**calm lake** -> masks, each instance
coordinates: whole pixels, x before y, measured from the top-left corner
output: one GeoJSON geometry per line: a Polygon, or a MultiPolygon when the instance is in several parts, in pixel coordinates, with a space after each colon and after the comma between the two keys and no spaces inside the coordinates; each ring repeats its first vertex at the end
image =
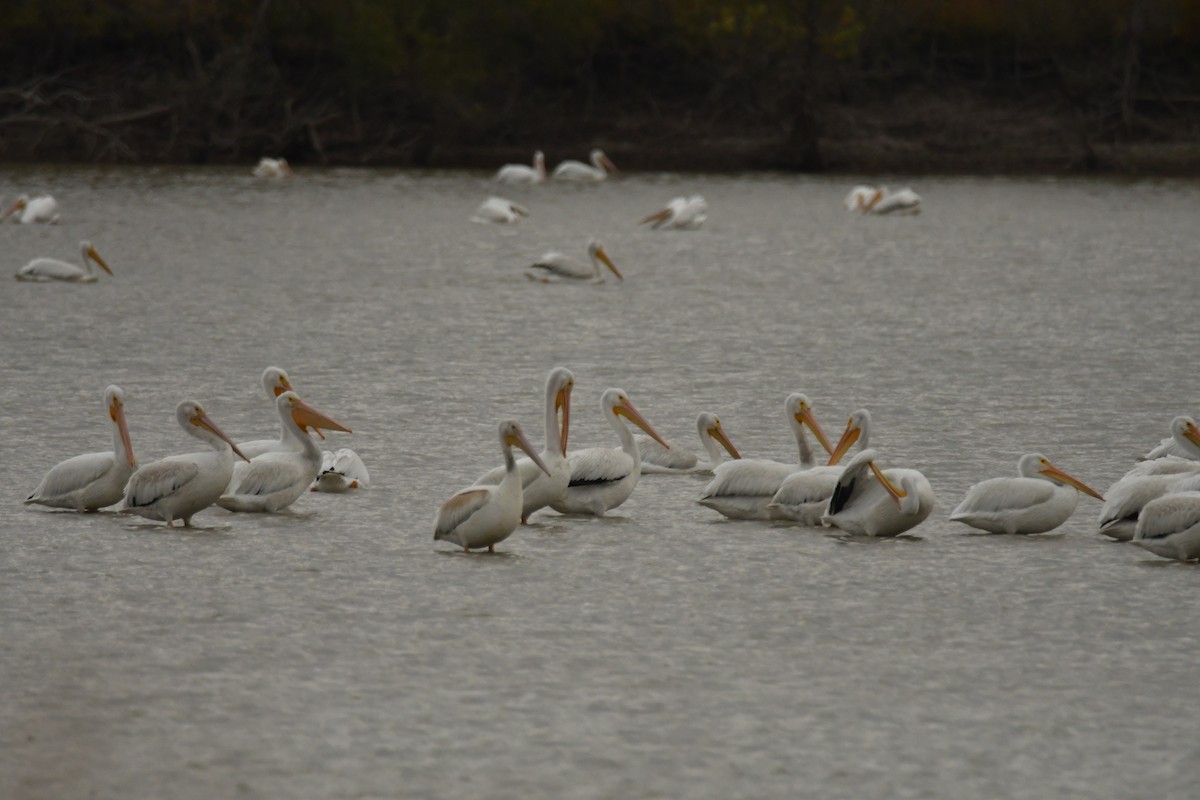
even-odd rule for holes
{"type": "Polygon", "coordinates": [[[1194,797],[1200,773],[1200,570],[1096,535],[1098,502],[1088,497],[1057,532],[1029,537],[979,535],[947,518],[972,482],[1014,473],[1019,455],[1037,450],[1102,492],[1167,431],[1172,416],[1200,411],[1196,314],[1200,181],[886,176],[925,197],[919,217],[857,217],[841,205],[850,186],[884,178],[634,174],[593,186],[498,187],[487,174],[299,168],[291,181],[268,183],[237,169],[16,167],[0,178],[0,202],[22,191],[54,193],[65,217],[61,226],[0,225],[6,275],[37,255],[73,259],[88,238],[116,273],[90,285],[0,283],[0,422],[10,474],[0,507],[0,796],[7,798],[839,798],[1194,797]],[[495,427],[513,416],[541,446],[543,377],[557,364],[574,370],[571,446],[617,445],[597,406],[603,389],[620,386],[668,441],[696,451],[695,414],[711,409],[745,456],[795,459],[782,411],[786,394],[804,390],[831,438],[859,406],[871,410],[881,465],[922,469],[938,497],[933,516],[900,540],[862,540],[823,530],[729,521],[696,503],[704,477],[647,475],[626,504],[598,520],[539,512],[489,557],[431,539],[438,504],[501,460],[495,427]],[[266,365],[285,367],[302,397],[353,429],[324,445],[355,448],[371,471],[371,488],[347,495],[305,494],[286,514],[238,515],[212,508],[182,531],[108,512],[82,515],[20,504],[56,461],[111,446],[102,393],[109,382],[124,388],[134,449],[141,463],[200,448],[174,423],[175,404],[192,397],[236,440],[273,436],[279,424],[257,381],[266,365]],[[626,281],[551,286],[526,281],[522,269],[548,249],[584,256],[589,236],[601,240],[626,281]],[[636,223],[673,196],[698,193],[709,200],[709,225],[697,232],[655,231],[636,223]],[[490,193],[525,204],[532,214],[518,226],[473,225],[467,218],[490,193]]]}

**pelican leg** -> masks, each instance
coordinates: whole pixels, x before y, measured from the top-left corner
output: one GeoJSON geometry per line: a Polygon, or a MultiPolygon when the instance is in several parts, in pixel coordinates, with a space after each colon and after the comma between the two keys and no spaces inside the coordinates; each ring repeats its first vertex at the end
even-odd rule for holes
{"type": "Polygon", "coordinates": [[[464,553],[468,554],[470,553],[470,549],[468,546],[464,546],[464,553]]]}
{"type": "Polygon", "coordinates": [[[495,545],[489,545],[487,551],[490,553],[495,553],[494,546],[495,545]]]}

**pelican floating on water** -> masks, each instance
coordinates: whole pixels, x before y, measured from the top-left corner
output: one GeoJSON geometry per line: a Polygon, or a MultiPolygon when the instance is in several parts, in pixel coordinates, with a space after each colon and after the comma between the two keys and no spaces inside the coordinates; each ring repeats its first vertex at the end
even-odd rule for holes
{"type": "Polygon", "coordinates": [[[61,222],[61,217],[57,201],[51,195],[44,195],[31,197],[22,193],[0,218],[0,222],[11,218],[13,222],[24,224],[57,224],[61,222]]]}
{"type": "Polygon", "coordinates": [[[847,209],[865,214],[884,215],[890,214],[903,215],[920,214],[921,197],[910,188],[892,191],[885,187],[858,186],[853,188],[844,201],[847,209]]]}
{"type": "Polygon", "coordinates": [[[210,445],[211,450],[167,457],[139,468],[132,474],[125,488],[122,511],[165,522],[172,528],[174,519],[182,519],[184,526],[190,526],[193,515],[215,503],[232,478],[235,456],[248,460],[233,441],[210,419],[199,403],[188,399],[177,406],[176,419],[186,433],[210,445]]]}
{"type": "MultiPolygon", "coordinates": [[[[528,459],[519,459],[516,466],[522,481],[522,506],[520,522],[524,525],[532,513],[563,497],[569,483],[571,472],[567,457],[567,446],[570,410],[570,399],[574,384],[574,377],[570,370],[559,366],[548,374],[545,385],[544,420],[545,446],[540,455],[541,466],[528,459]],[[559,423],[559,411],[563,414],[559,423]]],[[[505,466],[488,471],[476,481],[476,485],[495,485],[501,483],[507,473],[505,466]]]]}
{"type": "Polygon", "coordinates": [[[470,220],[477,223],[508,224],[519,223],[523,217],[529,216],[530,212],[526,207],[501,197],[492,196],[486,199],[476,210],[470,220]]]}
{"type": "Polygon", "coordinates": [[[316,479],[310,487],[310,491],[315,492],[342,493],[353,489],[366,488],[370,483],[369,474],[362,460],[354,450],[347,448],[341,448],[335,451],[323,451],[320,470],[316,479]]]}
{"type": "Polygon", "coordinates": [[[1121,478],[1108,489],[1098,517],[1098,529],[1101,534],[1120,541],[1129,541],[1133,538],[1142,511],[1147,504],[1158,498],[1171,493],[1200,490],[1200,463],[1195,468],[1182,472],[1146,475],[1134,475],[1121,478]]]}
{"type": "Polygon", "coordinates": [[[1200,491],[1186,491],[1165,495],[1149,502],[1143,508],[1132,539],[1133,543],[1161,557],[1187,561],[1200,558],[1200,491]]]}
{"type": "Polygon", "coordinates": [[[816,463],[804,429],[807,425],[827,452],[833,449],[811,410],[811,405],[806,395],[792,392],[785,400],[785,415],[798,447],[798,462],[790,464],[764,459],[742,459],[724,463],[715,467],[713,480],[706,485],[698,502],[732,519],[768,519],[770,515],[767,507],[785,479],[797,471],[813,467],[816,463]]]}
{"type": "Polygon", "coordinates": [[[253,177],[277,179],[290,177],[294,174],[290,166],[285,158],[273,158],[263,157],[253,169],[253,177]]]}
{"type": "Polygon", "coordinates": [[[1024,454],[1018,461],[1017,476],[992,478],[973,485],[949,518],[991,533],[1032,534],[1050,531],[1065,522],[1075,510],[1080,491],[1104,502],[1102,494],[1055,466],[1042,454],[1024,454]]]}
{"type": "Polygon", "coordinates": [[[486,486],[473,485],[459,491],[442,505],[436,517],[434,540],[446,540],[463,547],[465,551],[486,547],[489,552],[494,552],[494,545],[508,537],[520,522],[522,506],[522,479],[511,451],[514,446],[521,448],[540,469],[548,472],[517,422],[510,420],[500,423],[499,437],[505,464],[505,476],[498,485],[486,486]]]}
{"type": "Polygon", "coordinates": [[[634,437],[641,457],[641,470],[642,474],[663,473],[710,473],[722,462],[724,453],[736,460],[741,458],[740,453],[726,435],[719,418],[711,412],[702,412],[697,416],[696,423],[698,435],[707,457],[702,463],[695,454],[675,448],[665,448],[651,437],[641,434],[634,437]]]}
{"type": "Polygon", "coordinates": [[[1200,433],[1197,429],[1196,422],[1191,417],[1183,416],[1177,416],[1172,421],[1170,429],[1171,435],[1163,440],[1140,459],[1144,462],[1149,462],[1168,457],[1181,458],[1196,461],[1200,460],[1200,433]]]}
{"type": "Polygon", "coordinates": [[[641,219],[638,224],[652,223],[651,228],[659,229],[696,230],[703,226],[707,219],[707,203],[701,195],[696,194],[689,197],[676,197],[672,199],[660,210],[641,219]]]}
{"type": "Polygon", "coordinates": [[[858,409],[850,415],[842,436],[834,448],[826,465],[810,467],[791,473],[782,482],[766,507],[768,517],[773,520],[789,521],[812,527],[818,526],[844,469],[839,463],[844,454],[857,442],[865,449],[868,443],[870,424],[870,413],[865,409],[858,409]]]}
{"type": "Polygon", "coordinates": [[[877,451],[865,448],[847,463],[821,520],[823,525],[840,528],[848,533],[873,537],[889,537],[898,535],[914,527],[928,517],[934,506],[934,496],[929,482],[921,472],[912,469],[896,468],[880,470],[875,462],[877,451]]]}
{"type": "Polygon", "coordinates": [[[292,449],[267,452],[252,458],[249,462],[236,464],[226,491],[215,501],[222,507],[233,512],[275,512],[287,507],[302,495],[318,477],[323,454],[307,432],[307,428],[351,431],[306,403],[293,391],[285,391],[276,398],[276,408],[284,434],[293,441],[292,449]]]}
{"type": "Polygon", "coordinates": [[[127,479],[137,467],[126,423],[123,391],[115,385],[109,385],[104,393],[105,406],[113,425],[113,450],[75,456],[59,463],[48,472],[34,491],[24,500],[24,504],[38,504],[58,508],[70,508],[79,511],[93,511],[115,504],[122,499],[127,479]]]}
{"type": "Polygon", "coordinates": [[[92,272],[91,261],[95,262],[112,277],[113,272],[96,251],[90,241],[80,241],[81,266],[57,259],[43,257],[34,259],[19,269],[15,275],[17,280],[37,282],[60,281],[88,283],[97,281],[97,276],[92,272]]]}
{"type": "Polygon", "coordinates": [[[621,441],[620,448],[595,447],[568,453],[570,476],[568,487],[562,497],[550,503],[551,507],[565,514],[585,514],[599,516],[625,502],[632,493],[640,477],[641,457],[633,436],[622,417],[643,430],[664,447],[670,449],[668,444],[634,406],[626,393],[622,389],[608,388],[601,396],[600,410],[621,441]]]}
{"type": "Polygon", "coordinates": [[[523,164],[507,164],[501,167],[494,177],[496,181],[512,184],[542,184],[546,179],[545,157],[543,151],[539,150],[534,153],[533,167],[523,164]]]}
{"type": "Polygon", "coordinates": [[[600,267],[602,262],[621,282],[624,278],[619,270],[609,257],[601,244],[593,239],[588,242],[587,251],[590,262],[590,267],[575,259],[560,252],[548,252],[526,270],[525,275],[532,280],[548,283],[559,282],[565,280],[588,280],[592,283],[598,284],[604,282],[600,267]]]}
{"type": "Polygon", "coordinates": [[[601,149],[597,148],[591,151],[590,156],[591,165],[575,160],[566,160],[558,164],[551,175],[557,180],[580,182],[599,182],[618,172],[616,166],[601,149]]]}

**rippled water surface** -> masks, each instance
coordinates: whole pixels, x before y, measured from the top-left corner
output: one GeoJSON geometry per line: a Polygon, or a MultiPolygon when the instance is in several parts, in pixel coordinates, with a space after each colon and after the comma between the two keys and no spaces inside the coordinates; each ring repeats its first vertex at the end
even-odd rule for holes
{"type": "Polygon", "coordinates": [[[72,258],[89,238],[117,274],[90,286],[0,282],[0,424],[9,476],[0,507],[0,795],[7,798],[744,797],[1193,797],[1200,772],[1199,571],[1095,534],[1096,502],[1086,497],[1064,527],[1043,537],[978,536],[946,517],[972,482],[1012,472],[1021,453],[1037,449],[1102,491],[1200,399],[1196,374],[1197,182],[955,178],[906,178],[926,199],[919,218],[857,218],[840,205],[853,180],[772,176],[630,175],[597,187],[551,186],[506,191],[533,213],[516,228],[467,223],[473,208],[497,187],[481,174],[302,169],[288,184],[257,183],[240,169],[11,169],[0,182],[0,201],[27,190],[50,190],[64,207],[62,226],[0,226],[4,270],[43,254],[72,258]],[[831,436],[857,406],[870,408],[882,461],[923,469],[938,495],[934,515],[902,540],[851,540],[827,531],[727,521],[697,504],[700,477],[647,476],[627,503],[602,520],[540,513],[490,555],[465,555],[431,536],[439,502],[500,461],[496,422],[515,416],[540,443],[543,376],[559,363],[576,372],[572,446],[616,444],[596,407],[603,389],[619,385],[668,439],[695,449],[694,415],[713,409],[746,455],[794,459],[781,410],[787,392],[805,390],[831,436]],[[309,494],[278,516],[201,512],[193,529],[172,531],[139,518],[30,509],[20,503],[54,462],[111,442],[101,394],[110,381],[123,386],[135,450],[142,463],[195,448],[173,422],[176,402],[192,396],[235,438],[262,438],[277,429],[257,376],[269,364],[284,366],[305,398],[354,429],[327,444],[355,447],[370,468],[374,485],[354,495],[309,494]],[[522,268],[547,249],[582,250],[596,236],[626,276],[624,284],[546,286],[523,279],[522,268]],[[700,232],[655,232],[635,224],[672,195],[705,194],[711,222],[700,232]]]}

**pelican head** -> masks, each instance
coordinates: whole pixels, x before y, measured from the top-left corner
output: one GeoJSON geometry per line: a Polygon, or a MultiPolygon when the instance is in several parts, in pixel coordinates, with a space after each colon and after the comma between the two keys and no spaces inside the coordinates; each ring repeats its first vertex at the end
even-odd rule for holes
{"type": "Polygon", "coordinates": [[[814,415],[811,408],[811,404],[808,397],[802,393],[789,394],[785,401],[785,407],[788,418],[798,425],[807,425],[814,434],[827,453],[831,453],[833,448],[814,415]]]}
{"type": "Polygon", "coordinates": [[[846,427],[840,440],[831,453],[828,465],[836,465],[845,454],[860,438],[864,438],[864,443],[870,427],[870,413],[865,409],[859,409],[851,414],[846,427]]]}
{"type": "Polygon", "coordinates": [[[24,210],[27,206],[29,197],[27,195],[21,194],[0,217],[0,221],[6,220],[18,212],[24,210]]]}
{"type": "Polygon", "coordinates": [[[1042,477],[1058,485],[1069,485],[1086,494],[1103,501],[1103,496],[1077,478],[1056,467],[1043,455],[1039,453],[1033,453],[1022,456],[1018,463],[1018,473],[1025,477],[1042,477]]]}
{"type": "Polygon", "coordinates": [[[268,398],[276,398],[285,392],[290,391],[294,391],[294,387],[290,383],[287,373],[281,368],[273,366],[269,366],[263,372],[261,378],[261,383],[268,398]]]}
{"type": "MultiPolygon", "coordinates": [[[[606,265],[620,281],[623,281],[623,277],[620,271],[611,260],[607,254],[603,246],[597,241],[593,239],[589,241],[587,251],[594,264],[598,261],[606,265]]],[[[597,277],[599,277],[599,270],[597,266],[597,277]]]]}
{"type": "Polygon", "coordinates": [[[501,444],[505,451],[514,446],[519,448],[548,476],[550,472],[525,435],[519,423],[513,420],[505,420],[499,424],[499,436],[501,444]]]}
{"type": "Polygon", "coordinates": [[[614,163],[607,156],[601,148],[594,148],[590,154],[590,159],[593,165],[611,174],[619,174],[619,171],[614,163]]]}
{"type": "Polygon", "coordinates": [[[1194,419],[1186,416],[1177,416],[1172,420],[1171,429],[1173,438],[1186,440],[1200,449],[1200,429],[1194,419]]]}
{"type": "Polygon", "coordinates": [[[79,243],[84,260],[90,259],[98,265],[108,274],[112,276],[113,272],[97,252],[90,241],[83,241],[79,243]]]}
{"type": "Polygon", "coordinates": [[[640,413],[632,403],[627,394],[622,389],[610,388],[603,393],[601,400],[602,411],[607,415],[611,414],[615,416],[624,417],[639,427],[665,448],[671,449],[669,445],[640,413]]]}
{"type": "Polygon", "coordinates": [[[136,468],[137,464],[134,455],[130,437],[127,426],[124,408],[124,397],[123,392],[117,385],[110,385],[106,388],[105,401],[110,418],[116,425],[126,453],[129,465],[136,468]]]}
{"type": "Polygon", "coordinates": [[[293,391],[285,391],[277,398],[276,402],[278,407],[288,412],[295,423],[302,431],[306,431],[310,428],[317,430],[335,430],[345,432],[353,432],[349,428],[342,425],[305,402],[293,391]]]}
{"type": "Polygon", "coordinates": [[[218,427],[208,416],[198,402],[186,400],[180,403],[177,408],[177,417],[186,428],[190,425],[199,438],[207,438],[200,431],[204,431],[229,444],[234,454],[246,461],[250,461],[241,451],[233,440],[218,427]]]}
{"type": "Polygon", "coordinates": [[[709,437],[720,444],[733,459],[741,459],[741,455],[727,436],[718,417],[710,412],[703,412],[697,416],[697,428],[701,438],[709,437]]]}

